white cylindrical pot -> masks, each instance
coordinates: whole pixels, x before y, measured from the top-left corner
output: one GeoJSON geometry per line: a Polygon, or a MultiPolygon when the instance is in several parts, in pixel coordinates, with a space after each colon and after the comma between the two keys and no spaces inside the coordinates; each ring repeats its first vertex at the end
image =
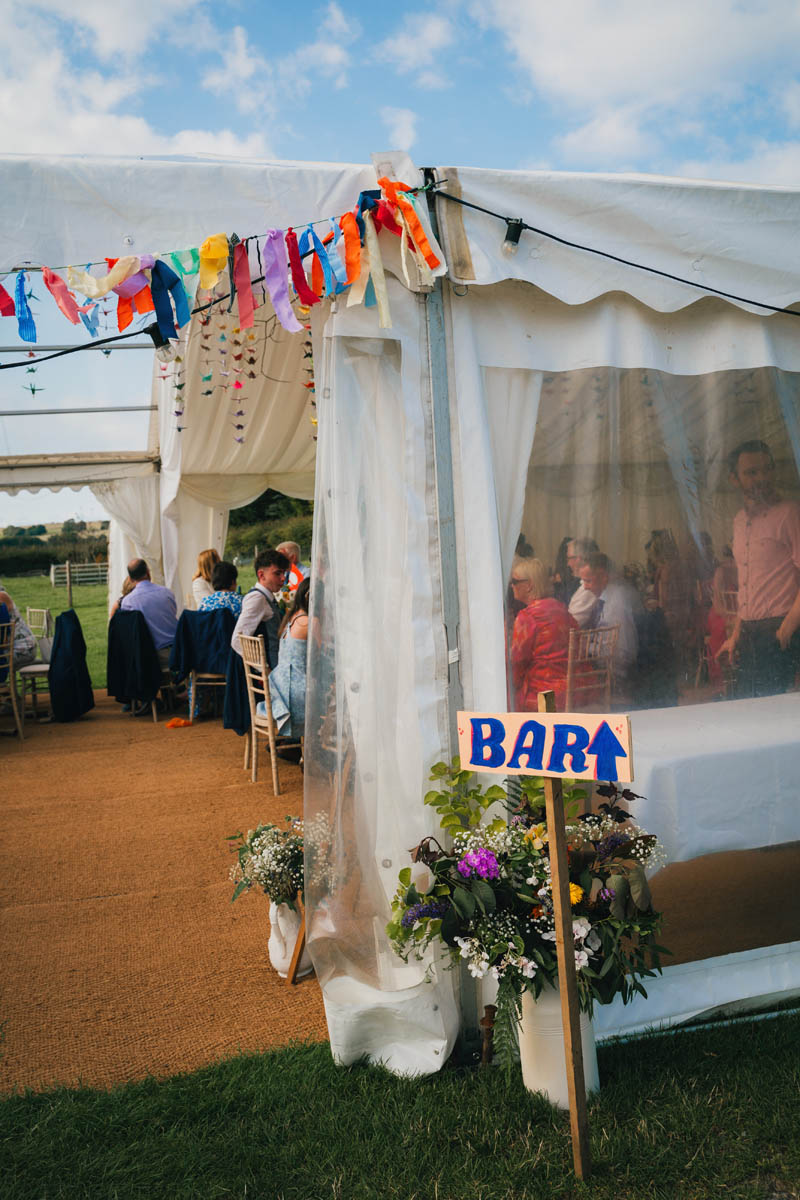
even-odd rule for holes
{"type": "MultiPolygon", "coordinates": [[[[528,989],[522,995],[522,1019],[519,1030],[520,1055],[523,1079],[527,1090],[542,1092],[551,1103],[562,1109],[569,1109],[560,992],[546,984],[537,1000],[528,989]]],[[[594,1035],[590,1017],[581,1011],[580,1024],[586,1094],[599,1090],[599,1078],[594,1035]]]]}
{"type": "MultiPolygon", "coordinates": [[[[268,953],[271,965],[281,977],[287,978],[302,919],[300,913],[286,904],[277,905],[270,900],[269,909],[270,930],[268,944],[268,953]]],[[[304,949],[298,968],[297,977],[307,974],[313,969],[308,950],[304,949]]]]}

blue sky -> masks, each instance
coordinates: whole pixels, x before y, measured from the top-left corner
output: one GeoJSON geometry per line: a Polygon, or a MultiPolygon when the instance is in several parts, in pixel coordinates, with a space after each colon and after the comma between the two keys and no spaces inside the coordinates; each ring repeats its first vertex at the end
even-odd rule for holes
{"type": "MultiPolygon", "coordinates": [[[[0,86],[0,150],[12,153],[247,154],[259,157],[364,162],[374,150],[407,149],[419,165],[471,165],[502,168],[645,172],[800,186],[800,4],[795,0],[558,0],[448,0],[398,9],[350,0],[308,4],[143,0],[127,5],[106,0],[0,0],[6,55],[0,86]]],[[[121,404],[138,402],[150,367],[131,368],[136,355],[84,355],[93,365],[80,376],[43,367],[40,406],[72,403],[101,404],[111,385],[121,404]]],[[[55,445],[42,444],[42,424],[23,419],[0,419],[0,453],[110,446],[122,428],[129,446],[145,428],[133,418],[122,427],[119,418],[92,421],[93,446],[86,445],[87,426],[46,423],[55,445]]],[[[45,493],[0,499],[0,525],[99,513],[89,493],[45,493]]],[[[11,371],[0,378],[0,408],[22,408],[19,378],[11,371]]],[[[49,320],[44,300],[39,317],[62,340],[67,324],[49,320]]]]}

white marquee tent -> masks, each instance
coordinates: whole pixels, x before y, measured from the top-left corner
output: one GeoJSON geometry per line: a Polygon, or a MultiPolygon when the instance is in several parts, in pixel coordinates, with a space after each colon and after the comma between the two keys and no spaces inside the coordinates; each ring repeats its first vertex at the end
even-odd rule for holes
{"type": "MultiPolygon", "coordinates": [[[[397,876],[410,848],[433,829],[421,802],[430,763],[449,755],[454,705],[492,712],[507,707],[503,595],[517,536],[524,531],[550,563],[562,534],[591,534],[621,557],[632,558],[651,526],[675,526],[691,542],[705,529],[721,545],[736,506],[723,469],[724,452],[744,437],[763,436],[775,447],[785,489],[796,494],[800,447],[800,317],[774,311],[800,302],[800,273],[789,265],[800,208],[799,191],[642,177],[515,173],[444,167],[434,171],[442,189],[478,208],[436,200],[448,276],[433,290],[404,277],[396,244],[384,233],[392,327],[380,328],[375,309],[326,299],[311,315],[319,427],[314,440],[302,337],[276,327],[269,303],[256,312],[260,365],[248,402],[245,441],[235,442],[219,392],[201,383],[202,333],[218,339],[230,322],[223,311],[183,339],[185,430],[176,430],[173,375],[153,369],[160,416],[147,449],[159,461],[87,467],[86,475],[112,516],[116,573],[133,548],[158,564],[178,597],[186,595],[198,549],[224,543],[228,511],[272,487],[295,496],[315,496],[314,606],[321,637],[310,649],[305,819],[333,827],[334,862],[309,883],[310,947],[323,990],[334,1052],[344,1062],[367,1053],[398,1070],[433,1071],[444,1062],[459,1025],[452,976],[436,972],[433,984],[392,955],[383,932],[397,876]],[[513,258],[500,252],[506,225],[492,213],[528,223],[513,258]]],[[[243,236],[341,214],[384,172],[415,185],[421,178],[407,158],[380,156],[375,167],[277,162],[0,158],[7,204],[17,218],[0,235],[5,265],[83,263],[109,254],[184,250],[220,229],[243,236]]],[[[800,694],[635,712],[636,790],[649,797],[639,819],[662,838],[673,861],[722,850],[781,844],[800,839],[800,694]]],[[[800,941],[666,970],[647,1003],[603,1008],[595,1018],[600,1033],[621,1032],[660,1020],[675,1021],[726,1003],[800,988],[800,941]]],[[[0,488],[43,486],[42,468],[0,463],[0,488]]],[[[74,465],[49,466],[47,487],[74,482],[74,465]]]]}

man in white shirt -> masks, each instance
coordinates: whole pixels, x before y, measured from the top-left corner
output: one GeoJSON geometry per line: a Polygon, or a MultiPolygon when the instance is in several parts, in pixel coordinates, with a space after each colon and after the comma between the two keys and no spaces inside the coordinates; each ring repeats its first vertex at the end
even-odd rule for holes
{"type": "Polygon", "coordinates": [[[593,599],[595,606],[585,627],[597,628],[620,626],[614,657],[616,687],[624,683],[635,663],[638,651],[638,637],[635,620],[643,611],[642,602],[635,588],[614,574],[612,564],[605,554],[595,552],[589,554],[580,571],[580,576],[586,589],[593,599]]]}
{"type": "Polygon", "coordinates": [[[589,555],[598,551],[598,546],[592,538],[582,538],[571,541],[567,547],[567,564],[575,578],[581,579],[579,586],[570,599],[569,607],[569,613],[581,628],[589,627],[591,616],[595,607],[597,597],[587,589],[581,578],[581,568],[585,565],[589,555]]]}
{"type": "Polygon", "coordinates": [[[234,629],[231,641],[232,648],[241,656],[240,636],[264,636],[267,660],[270,668],[276,667],[278,660],[278,632],[281,622],[281,614],[275,594],[281,590],[290,566],[288,558],[278,550],[268,549],[261,552],[254,561],[257,583],[244,597],[241,612],[234,629]]]}

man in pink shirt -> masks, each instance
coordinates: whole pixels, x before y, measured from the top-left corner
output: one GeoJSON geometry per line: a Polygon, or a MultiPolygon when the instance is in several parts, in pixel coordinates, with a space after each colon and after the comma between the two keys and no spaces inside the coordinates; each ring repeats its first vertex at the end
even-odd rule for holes
{"type": "Polygon", "coordinates": [[[775,464],[769,445],[760,441],[747,441],[737,447],[729,457],[731,479],[741,491],[744,505],[733,521],[733,550],[739,581],[737,618],[730,637],[724,643],[716,655],[738,653],[737,694],[741,697],[769,695],[787,691],[792,685],[800,662],[800,504],[782,498],[775,488],[775,464]]]}

